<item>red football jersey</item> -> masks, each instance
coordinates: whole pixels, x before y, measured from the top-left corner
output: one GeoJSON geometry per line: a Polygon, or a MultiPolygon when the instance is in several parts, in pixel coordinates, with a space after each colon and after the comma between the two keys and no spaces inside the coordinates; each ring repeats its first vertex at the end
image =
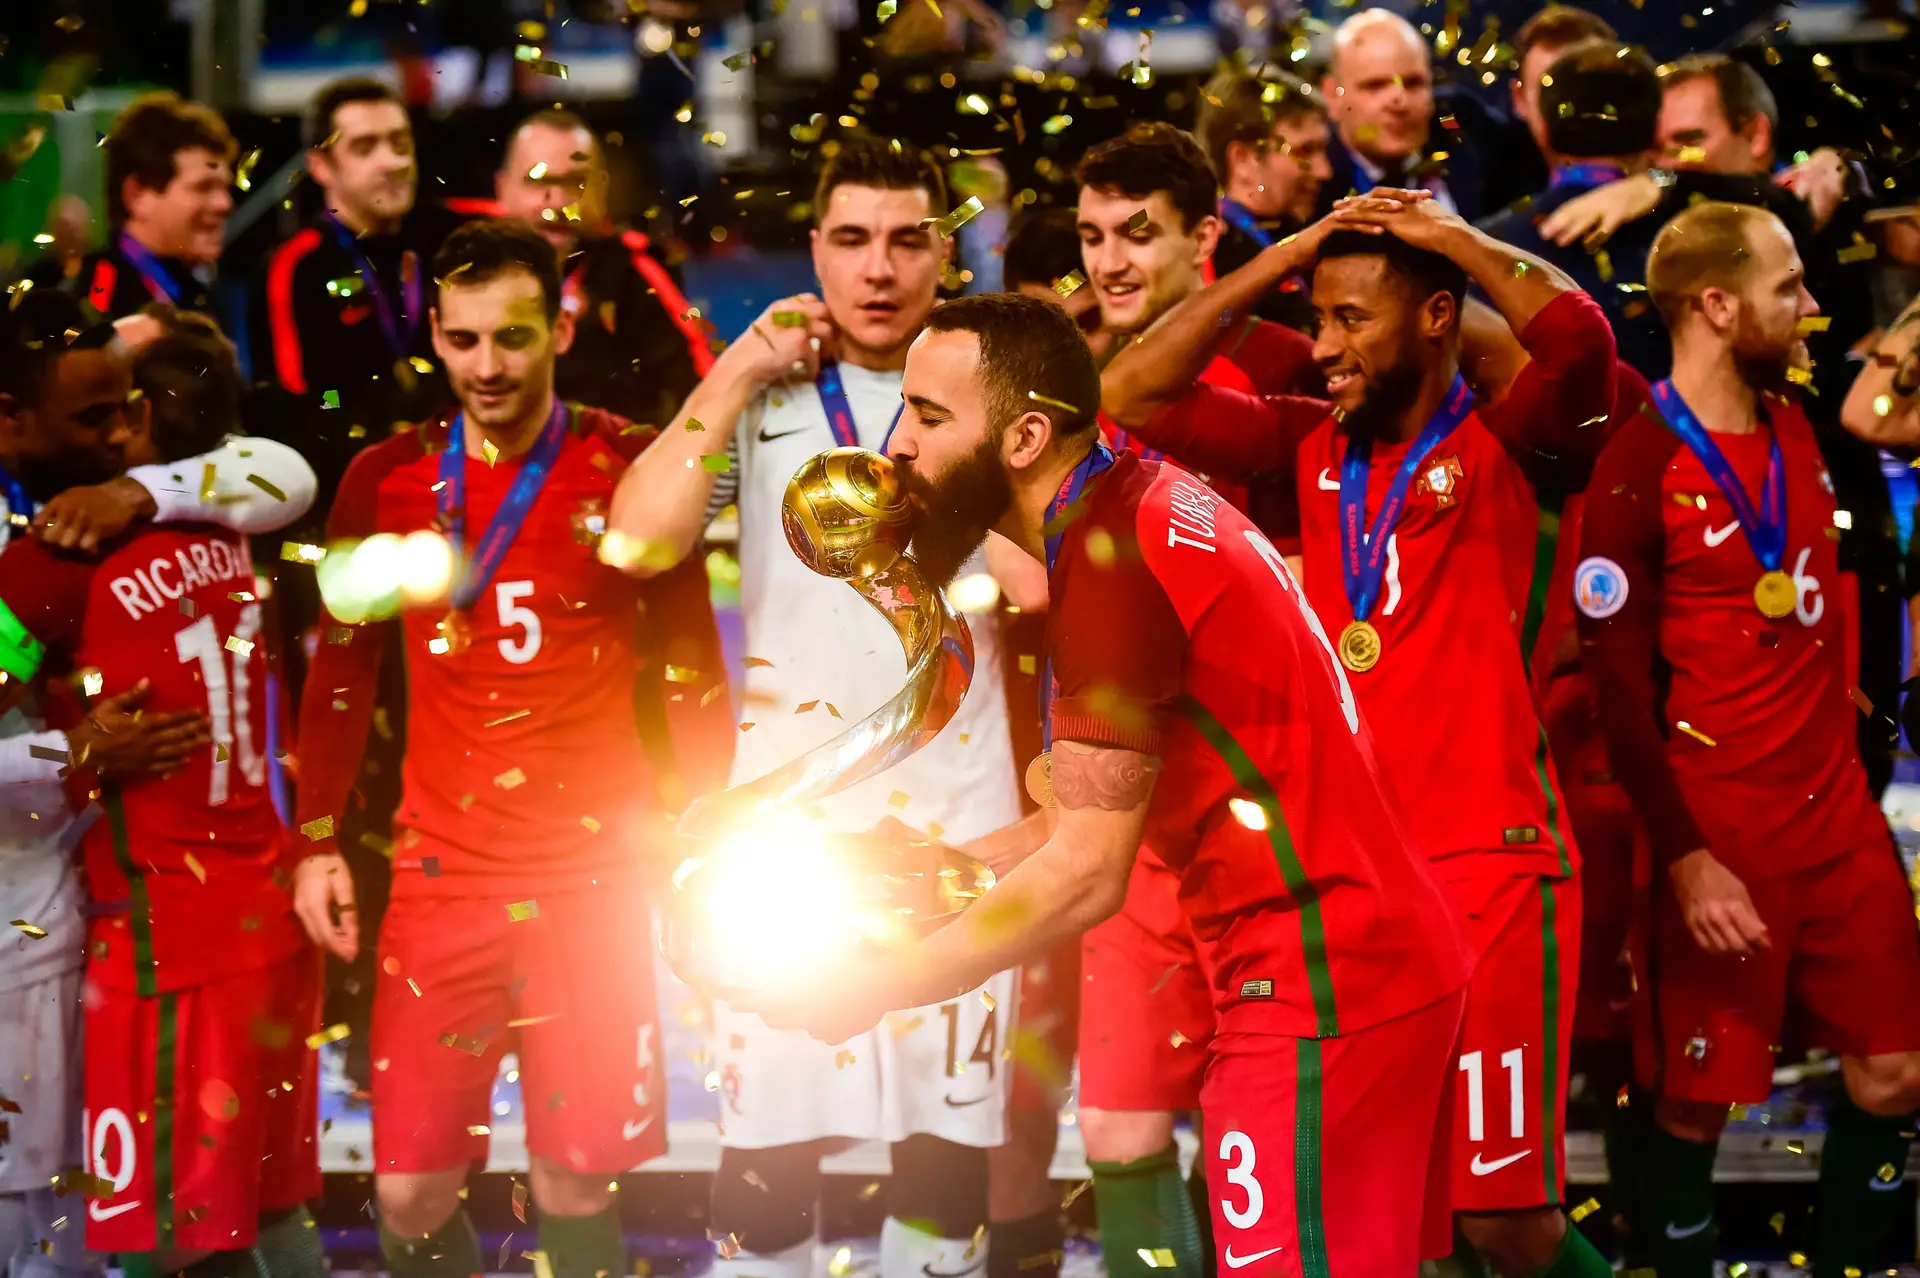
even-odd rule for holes
{"type": "Polygon", "coordinates": [[[1239,512],[1183,470],[1122,454],[1091,491],[1085,514],[1067,530],[1049,580],[1048,656],[1060,688],[1051,712],[1055,737],[1154,753],[1163,761],[1144,838],[1182,878],[1182,902],[1214,964],[1215,997],[1223,1028],[1315,1038],[1360,1030],[1434,1002],[1464,984],[1467,965],[1450,909],[1407,833],[1345,675],[1319,622],[1275,547],[1239,512]]]}
{"type": "Polygon", "coordinates": [[[206,714],[214,742],[175,774],[103,785],[104,818],[93,823],[83,842],[88,891],[94,906],[88,941],[96,960],[93,977],[133,988],[151,956],[152,990],[173,990],[279,961],[305,945],[282,870],[287,841],[266,785],[266,665],[252,568],[244,536],[208,525],[171,524],[148,527],[109,546],[96,561],[64,558],[31,539],[15,539],[0,556],[0,597],[47,650],[44,668],[78,701],[125,691],[144,677],[152,685],[141,707],[151,713],[198,710],[206,714]],[[101,954],[100,942],[119,947],[131,931],[134,952],[101,954]]]}
{"type": "MultiPolygon", "coordinates": [[[[1519,339],[1532,358],[1502,399],[1478,406],[1422,461],[1389,543],[1380,597],[1370,620],[1383,638],[1379,664],[1350,678],[1373,728],[1382,766],[1400,794],[1412,834],[1433,860],[1493,852],[1507,871],[1566,875],[1577,865],[1577,850],[1562,821],[1563,804],[1531,693],[1522,633],[1530,603],[1546,586],[1555,555],[1554,520],[1543,518],[1536,485],[1571,492],[1584,482],[1612,396],[1615,346],[1603,312],[1586,294],[1570,290],[1542,308],[1519,339]]],[[[1280,396],[1259,397],[1198,385],[1139,434],[1232,479],[1260,473],[1285,475],[1297,488],[1306,589],[1317,611],[1338,633],[1353,617],[1344,588],[1339,529],[1339,475],[1347,437],[1323,400],[1280,396]]],[[[1366,519],[1369,526],[1409,445],[1377,444],[1371,452],[1366,519]]],[[[1480,855],[1458,872],[1477,872],[1480,855]]]]}
{"type": "Polygon", "coordinates": [[[1573,584],[1585,657],[1600,687],[1600,708],[1615,772],[1632,797],[1658,859],[1668,861],[1704,846],[1742,877],[1789,872],[1890,837],[1858,755],[1854,706],[1846,670],[1846,628],[1834,594],[1840,581],[1833,486],[1810,425],[1795,402],[1776,398],[1767,404],[1772,428],[1712,437],[1757,505],[1776,434],[1786,472],[1786,545],[1781,566],[1798,585],[1794,611],[1775,621],[1760,614],[1753,594],[1762,569],[1725,497],[1692,451],[1651,410],[1628,423],[1600,457],[1582,524],[1582,560],[1573,584]]]}
{"type": "MultiPolygon", "coordinates": [[[[408,737],[393,857],[396,893],[431,895],[510,894],[584,886],[613,869],[635,866],[647,853],[651,773],[635,717],[634,692],[640,669],[642,583],[600,562],[587,522],[604,513],[619,477],[646,436],[622,434],[619,420],[591,410],[576,414],[543,488],[470,615],[472,640],[463,652],[432,651],[447,605],[404,610],[397,622],[403,629],[409,693],[408,737]],[[422,836],[459,854],[424,857],[413,848],[422,836]]],[[[301,824],[342,811],[352,773],[339,759],[356,760],[381,647],[378,635],[349,631],[350,643],[320,645],[303,703],[301,824]]],[[[332,540],[434,528],[446,421],[408,431],[363,452],[348,469],[328,525],[332,540]]],[[[518,457],[489,464],[470,450],[465,460],[465,543],[470,554],[521,468],[518,457]]]]}

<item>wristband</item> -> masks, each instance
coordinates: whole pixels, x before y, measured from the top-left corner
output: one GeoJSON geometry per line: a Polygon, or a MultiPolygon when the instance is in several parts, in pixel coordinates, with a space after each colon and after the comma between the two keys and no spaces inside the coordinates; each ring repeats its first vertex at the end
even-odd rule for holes
{"type": "Polygon", "coordinates": [[[6,604],[4,600],[0,600],[0,671],[10,677],[25,681],[31,680],[37,673],[45,657],[45,646],[34,637],[6,604]]]}

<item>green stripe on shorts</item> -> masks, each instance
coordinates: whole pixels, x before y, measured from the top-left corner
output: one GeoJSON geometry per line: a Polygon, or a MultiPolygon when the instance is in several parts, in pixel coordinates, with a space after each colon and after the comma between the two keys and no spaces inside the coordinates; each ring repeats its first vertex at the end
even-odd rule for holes
{"type": "Polygon", "coordinates": [[[1561,959],[1556,927],[1558,908],[1556,890],[1560,880],[1542,876],[1539,880],[1542,921],[1543,1016],[1542,1037],[1542,1096],[1541,1125],[1546,1201],[1550,1205],[1559,1205],[1562,1198],[1557,1152],[1561,1119],[1557,1100],[1559,993],[1561,959]]]}
{"type": "Polygon", "coordinates": [[[1323,1134],[1322,1077],[1322,1040],[1314,1038],[1296,1039],[1295,1188],[1295,1211],[1302,1278],[1327,1278],[1329,1270],[1321,1187],[1321,1157],[1323,1134]]]}

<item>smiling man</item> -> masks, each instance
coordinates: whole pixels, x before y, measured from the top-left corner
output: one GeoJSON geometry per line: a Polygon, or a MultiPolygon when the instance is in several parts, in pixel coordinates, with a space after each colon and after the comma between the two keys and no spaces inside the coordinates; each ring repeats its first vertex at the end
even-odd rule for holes
{"type": "MultiPolygon", "coordinates": [[[[748,718],[737,740],[733,782],[755,778],[836,734],[890,696],[904,676],[893,629],[852,591],[807,569],[788,549],[781,523],[781,501],[792,474],[806,459],[835,446],[882,450],[901,410],[901,368],[932,307],[947,246],[934,227],[946,210],[945,182],[929,157],[897,142],[847,140],[820,172],[813,201],[812,260],[821,291],[775,302],[723,353],[670,427],[624,477],[608,521],[636,571],[653,572],[686,556],[713,514],[737,502],[742,605],[746,628],[748,718]]],[[[987,1221],[987,1149],[1005,1141],[1008,1077],[1001,1055],[1009,1041],[1015,972],[982,973],[978,996],[956,993],[863,1038],[849,1048],[863,1069],[844,1068],[834,1050],[721,1005],[715,1007],[713,1058],[721,1079],[723,1146],[710,1223],[714,1238],[736,1237],[740,1250],[714,1260],[720,1278],[805,1278],[813,1254],[821,1140],[844,1137],[892,1142],[893,1169],[880,1258],[884,1278],[979,1274],[988,1262],[973,1236],[987,1221]]],[[[1019,816],[994,616],[970,616],[976,648],[972,688],[951,723],[927,746],[886,773],[822,801],[833,828],[865,832],[890,819],[968,839],[1010,824],[1019,816]]],[[[967,571],[985,571],[984,557],[974,554],[967,571]]]]}
{"type": "Polygon", "coordinates": [[[140,97],[117,117],[103,145],[107,153],[107,203],[112,236],[107,247],[87,257],[79,276],[89,302],[106,319],[118,319],[154,302],[213,313],[211,286],[233,204],[230,189],[237,146],[221,117],[210,108],[165,91],[140,97]]]}

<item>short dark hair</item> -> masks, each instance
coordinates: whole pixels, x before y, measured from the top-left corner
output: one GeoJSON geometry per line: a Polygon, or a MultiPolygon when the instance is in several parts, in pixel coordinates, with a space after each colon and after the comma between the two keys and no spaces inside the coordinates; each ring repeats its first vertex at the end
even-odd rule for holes
{"type": "Polygon", "coordinates": [[[546,315],[550,323],[557,317],[561,299],[561,278],[555,248],[530,226],[502,219],[479,219],[463,223],[447,237],[433,259],[431,270],[437,288],[484,283],[512,270],[523,270],[539,281],[546,315]]]}
{"type": "Polygon", "coordinates": [[[134,383],[149,406],[149,428],[153,444],[162,462],[173,462],[213,450],[226,436],[240,430],[243,387],[234,348],[211,320],[192,312],[177,312],[172,318],[169,331],[141,349],[134,358],[134,383]]]}
{"type": "Polygon", "coordinates": [[[992,293],[965,297],[935,306],[925,326],[931,332],[970,332],[976,335],[990,427],[998,429],[1025,412],[1038,411],[1049,417],[1057,434],[1072,435],[1095,428],[1101,397],[1100,371],[1081,331],[1064,309],[1043,299],[1012,293],[992,293]]]}
{"type": "Polygon", "coordinates": [[[1468,278],[1464,268],[1443,255],[1410,245],[1390,233],[1372,234],[1356,230],[1337,230],[1327,236],[1319,250],[1319,260],[1356,256],[1375,256],[1383,258],[1389,272],[1411,283],[1423,299],[1442,292],[1452,295],[1457,313],[1468,289],[1468,278]]]}
{"type": "Polygon", "coordinates": [[[177,153],[201,147],[231,161],[238,151],[235,140],[220,115],[203,104],[186,101],[168,90],[137,97],[115,120],[105,140],[109,223],[118,226],[128,217],[123,191],[128,178],[153,191],[164,190],[177,175],[177,153]]]}
{"type": "Polygon", "coordinates": [[[315,94],[302,121],[303,142],[308,149],[323,148],[330,144],[336,130],[335,115],[341,107],[358,103],[390,103],[405,109],[405,102],[396,90],[381,81],[367,77],[348,77],[329,82],[315,94]]]}
{"type": "Polygon", "coordinates": [[[1595,39],[1618,41],[1617,32],[1607,21],[1595,14],[1574,6],[1554,3],[1546,5],[1523,23],[1516,33],[1514,44],[1516,60],[1522,61],[1537,48],[1565,48],[1584,41],[1595,39]]]}
{"type": "Polygon", "coordinates": [[[863,137],[841,140],[839,147],[820,167],[813,198],[814,223],[817,227],[825,215],[833,189],[843,185],[856,185],[888,190],[924,189],[928,193],[931,212],[937,217],[947,213],[948,191],[941,169],[927,152],[897,139],[885,140],[863,137]]]}
{"type": "Polygon", "coordinates": [[[1082,249],[1074,214],[1069,208],[1031,209],[1015,220],[1003,249],[1003,288],[1013,292],[1024,284],[1052,285],[1082,267],[1082,249]]]}
{"type": "Polygon", "coordinates": [[[1573,157],[1601,157],[1622,156],[1649,150],[1656,144],[1663,88],[1652,60],[1640,49],[1603,39],[1578,43],[1557,58],[1543,78],[1540,93],[1541,113],[1546,125],[1549,146],[1557,153],[1573,157]]]}
{"type": "Polygon", "coordinates": [[[508,136],[506,146],[502,154],[502,166],[519,135],[531,128],[542,127],[564,132],[583,130],[593,139],[589,158],[599,158],[602,145],[598,133],[585,118],[575,111],[557,107],[540,109],[519,122],[508,136]]]}
{"type": "Polygon", "coordinates": [[[1142,200],[1157,192],[1165,192],[1188,229],[1217,210],[1217,179],[1205,153],[1191,135],[1164,121],[1132,125],[1124,134],[1088,149],[1075,171],[1079,185],[1142,200]]]}
{"type": "Polygon", "coordinates": [[[111,325],[99,321],[82,300],[62,290],[34,287],[8,305],[0,301],[0,392],[24,407],[41,403],[60,357],[69,350],[97,348],[106,345],[115,335],[111,325]]]}
{"type": "Polygon", "coordinates": [[[1271,144],[1274,125],[1300,115],[1326,116],[1326,106],[1312,86],[1286,72],[1268,68],[1256,73],[1235,67],[1220,71],[1204,86],[1194,132],[1218,180],[1225,181],[1228,145],[1237,142],[1263,150],[1271,144]]]}
{"type": "Polygon", "coordinates": [[[1759,71],[1750,64],[1722,53],[1706,53],[1686,56],[1660,68],[1664,87],[1671,87],[1693,80],[1708,78],[1715,83],[1723,113],[1734,130],[1742,129],[1757,116],[1764,116],[1776,131],[1779,123],[1779,111],[1774,95],[1759,71]]]}

